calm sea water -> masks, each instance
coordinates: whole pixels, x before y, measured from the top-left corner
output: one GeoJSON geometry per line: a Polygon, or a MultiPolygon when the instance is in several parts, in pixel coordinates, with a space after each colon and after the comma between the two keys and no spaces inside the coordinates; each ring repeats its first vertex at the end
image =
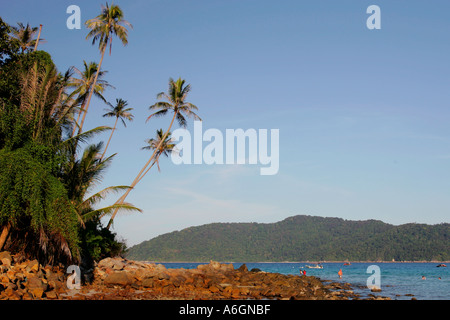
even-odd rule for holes
{"type": "MultiPolygon", "coordinates": [[[[343,263],[322,263],[324,269],[308,269],[304,267],[309,263],[246,263],[248,269],[257,268],[267,272],[274,272],[284,274],[293,274],[298,275],[301,268],[305,269],[307,275],[317,276],[323,280],[330,280],[336,282],[346,282],[351,284],[355,292],[364,297],[371,293],[367,286],[367,279],[374,274],[368,271],[368,267],[372,265],[377,265],[380,269],[380,281],[382,292],[374,294],[379,296],[389,297],[394,300],[409,300],[413,297],[419,300],[450,300],[450,267],[436,267],[438,263],[353,263],[349,266],[344,266],[343,263]],[[343,273],[342,279],[339,279],[338,272],[341,268],[343,273]],[[426,276],[424,281],[421,276],[426,276]],[[414,296],[406,296],[411,293],[414,296]]],[[[161,263],[168,268],[195,268],[201,263],[161,263]]],[[[243,263],[233,263],[235,268],[239,268],[243,263]]]]}

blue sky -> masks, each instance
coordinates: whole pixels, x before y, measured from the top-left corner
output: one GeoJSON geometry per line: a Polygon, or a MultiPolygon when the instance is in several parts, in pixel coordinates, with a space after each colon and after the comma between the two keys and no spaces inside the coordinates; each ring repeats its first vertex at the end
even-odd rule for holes
{"type": "MultiPolygon", "coordinates": [[[[118,153],[99,188],[130,183],[151,154],[140,149],[147,138],[154,137],[157,128],[167,128],[170,117],[144,123],[158,92],[166,91],[169,77],[186,79],[193,87],[188,100],[198,106],[204,129],[276,129],[280,129],[280,170],[275,176],[259,176],[259,165],[173,165],[169,159],[161,159],[161,172],[154,171],[145,177],[126,199],[144,210],[143,214],[122,215],[115,220],[114,229],[130,246],[163,233],[212,222],[275,222],[292,215],[303,214],[358,220],[377,219],[394,224],[416,222],[433,224],[449,221],[450,199],[450,26],[448,1],[349,1],[199,0],[157,0],[153,1],[116,1],[134,27],[129,34],[129,46],[123,47],[118,40],[113,40],[112,56],[105,56],[103,69],[108,71],[106,79],[117,88],[104,94],[110,102],[123,97],[134,110],[135,120],[125,128],[121,126],[114,136],[109,151],[118,153]],[[373,4],[381,7],[381,30],[368,30],[366,8],[373,4]]],[[[66,27],[66,8],[72,4],[80,6],[82,22],[99,14],[102,1],[30,1],[0,1],[2,18],[9,23],[23,22],[43,26],[42,37],[48,41],[39,48],[50,52],[60,72],[71,66],[82,67],[82,61],[99,61],[99,50],[85,39],[88,29],[70,30],[66,27]]],[[[85,126],[113,125],[113,120],[102,118],[105,106],[96,99],[91,105],[85,126]]],[[[92,141],[109,138],[107,134],[92,141]]],[[[113,196],[104,205],[115,201],[113,196]]],[[[191,120],[187,129],[194,127],[191,120]]]]}

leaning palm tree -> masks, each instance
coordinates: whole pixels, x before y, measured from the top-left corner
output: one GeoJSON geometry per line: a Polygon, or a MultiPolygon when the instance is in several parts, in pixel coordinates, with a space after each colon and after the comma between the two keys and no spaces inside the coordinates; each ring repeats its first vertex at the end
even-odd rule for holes
{"type": "MultiPolygon", "coordinates": [[[[37,41],[35,38],[35,36],[38,31],[38,27],[32,27],[27,23],[26,27],[23,23],[18,22],[18,27],[13,26],[11,31],[11,35],[14,40],[19,46],[21,50],[21,54],[27,51],[31,51],[36,45],[37,41]]],[[[39,42],[44,42],[44,39],[40,38],[39,42]]]]}
{"type": "MultiPolygon", "coordinates": [[[[157,110],[148,117],[147,121],[154,117],[158,117],[166,115],[169,112],[173,112],[173,116],[170,124],[160,141],[158,146],[154,150],[153,154],[138,174],[128,189],[116,203],[122,203],[129,193],[144,176],[148,171],[148,167],[152,162],[169,134],[175,119],[177,119],[178,124],[182,127],[187,127],[187,122],[185,116],[191,117],[195,120],[201,120],[199,116],[194,111],[199,109],[193,104],[186,101],[187,96],[191,89],[190,84],[185,85],[185,80],[179,78],[176,82],[170,77],[168,92],[166,93],[162,92],[157,95],[157,99],[165,98],[166,101],[160,101],[149,107],[150,110],[157,110]]],[[[109,228],[117,212],[116,210],[112,215],[107,227],[109,228]]]]}
{"type": "MultiPolygon", "coordinates": [[[[132,25],[127,21],[123,19],[123,13],[119,6],[113,4],[110,6],[106,2],[106,7],[102,6],[102,13],[95,18],[85,22],[87,28],[91,29],[86,38],[87,39],[92,38],[92,44],[95,44],[98,40],[101,57],[98,67],[100,71],[106,49],[109,44],[109,52],[111,56],[112,40],[112,36],[115,35],[119,38],[124,46],[128,44],[128,33],[127,26],[132,28],[132,25]]],[[[87,113],[92,95],[92,91],[88,97],[85,112],[87,113]]],[[[94,79],[94,88],[97,82],[98,72],[94,79]]],[[[82,129],[84,122],[84,117],[80,125],[80,133],[82,129]]]]}
{"type": "Polygon", "coordinates": [[[120,98],[116,99],[116,106],[111,106],[113,105],[109,104],[110,108],[108,112],[103,115],[103,117],[114,117],[116,118],[115,123],[108,141],[103,153],[100,159],[103,159],[104,156],[111,140],[113,134],[115,130],[119,119],[120,119],[126,128],[126,124],[125,120],[132,121],[134,116],[133,116],[130,111],[134,109],[132,108],[127,108],[125,107],[129,104],[128,103],[127,101],[120,98]]]}
{"type": "Polygon", "coordinates": [[[147,150],[156,150],[156,154],[153,163],[141,177],[139,180],[150,170],[152,166],[156,163],[159,171],[160,171],[159,158],[162,154],[168,157],[170,153],[174,152],[175,144],[172,143],[173,141],[171,137],[171,133],[169,132],[165,140],[162,140],[164,135],[163,129],[159,129],[156,133],[156,138],[147,139],[146,142],[148,144],[140,149],[147,150]]]}
{"type": "Polygon", "coordinates": [[[80,109],[78,115],[77,120],[73,129],[72,136],[75,135],[75,131],[78,126],[79,130],[79,133],[81,133],[81,128],[79,122],[82,113],[83,115],[83,122],[87,112],[86,103],[87,105],[87,99],[91,92],[104,102],[107,103],[106,99],[102,96],[104,91],[107,87],[115,88],[105,80],[101,79],[108,71],[98,71],[100,70],[96,62],[92,62],[88,63],[85,61],[83,61],[83,67],[84,67],[82,71],[74,67],[73,69],[78,76],[78,78],[72,77],[69,86],[76,89],[71,93],[71,97],[77,95],[77,101],[80,105],[80,109]],[[97,76],[97,80],[94,86],[94,80],[97,76]]]}

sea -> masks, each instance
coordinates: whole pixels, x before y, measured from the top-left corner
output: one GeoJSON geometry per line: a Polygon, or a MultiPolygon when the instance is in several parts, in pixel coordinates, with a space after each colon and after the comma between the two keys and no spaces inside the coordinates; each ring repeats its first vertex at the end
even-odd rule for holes
{"type": "MultiPolygon", "coordinates": [[[[314,266],[317,264],[305,263],[294,263],[284,262],[282,263],[245,263],[248,269],[258,268],[262,271],[290,275],[299,275],[301,270],[305,270],[307,276],[315,276],[323,280],[328,280],[335,282],[349,283],[352,287],[354,292],[358,294],[363,298],[369,297],[369,293],[378,296],[389,297],[393,300],[410,300],[414,298],[418,300],[450,300],[450,264],[446,267],[437,267],[438,263],[406,263],[401,262],[363,263],[351,263],[349,266],[342,263],[321,263],[323,269],[315,269],[307,268],[307,265],[314,266]],[[379,285],[382,292],[372,293],[367,285],[379,285]],[[342,270],[342,279],[338,274],[339,270],[342,270]]],[[[196,268],[200,264],[208,264],[206,263],[161,263],[167,268],[183,268],[187,269],[196,268]]],[[[244,263],[233,263],[234,268],[238,268],[244,263]]]]}

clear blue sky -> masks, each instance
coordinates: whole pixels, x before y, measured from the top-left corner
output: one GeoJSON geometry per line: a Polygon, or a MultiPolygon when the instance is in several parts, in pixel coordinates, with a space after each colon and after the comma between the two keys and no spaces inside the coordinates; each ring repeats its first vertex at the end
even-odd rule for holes
{"type": "MultiPolygon", "coordinates": [[[[103,68],[108,71],[106,79],[117,88],[106,93],[108,101],[123,97],[134,109],[135,121],[115,132],[109,151],[118,153],[101,186],[129,184],[151,154],[140,149],[146,139],[155,135],[156,129],[168,126],[170,118],[145,122],[157,93],[166,90],[169,77],[186,79],[193,87],[188,100],[198,106],[204,129],[266,128],[280,130],[280,170],[275,176],[259,176],[259,165],[202,165],[176,166],[168,159],[161,159],[161,173],[155,171],[146,176],[127,199],[145,211],[141,214],[125,215],[116,219],[114,229],[130,246],[163,233],[212,222],[275,222],[292,215],[303,214],[358,220],[376,219],[395,224],[414,222],[433,224],[450,221],[450,18],[450,2],[444,0],[414,1],[349,0],[345,1],[245,0],[145,0],[139,1],[116,1],[135,28],[129,32],[129,44],[126,48],[113,39],[112,55],[105,57],[103,68]],[[381,30],[368,30],[366,8],[373,3],[381,7],[381,30]]],[[[11,24],[21,21],[36,26],[44,24],[42,35],[47,41],[39,47],[49,52],[62,73],[70,66],[82,67],[82,60],[99,61],[99,50],[84,39],[88,29],[70,30],[66,27],[66,8],[72,4],[80,6],[82,22],[98,15],[102,1],[8,1],[0,0],[1,17],[11,24]]],[[[113,125],[113,120],[102,118],[105,106],[97,100],[91,104],[86,126],[113,125]]],[[[107,139],[107,134],[94,140],[107,139]]]]}

